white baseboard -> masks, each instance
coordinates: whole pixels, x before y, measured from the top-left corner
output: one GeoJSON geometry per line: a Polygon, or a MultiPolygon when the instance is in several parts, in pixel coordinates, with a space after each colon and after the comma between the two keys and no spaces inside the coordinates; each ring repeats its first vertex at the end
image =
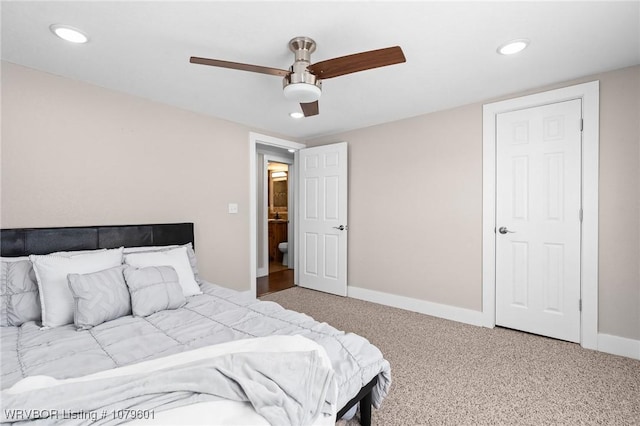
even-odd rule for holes
{"type": "Polygon", "coordinates": [[[640,360],[640,340],[636,340],[617,336],[598,333],[598,346],[597,350],[599,351],[640,360]]]}
{"type": "MultiPolygon", "coordinates": [[[[491,327],[482,312],[422,300],[358,287],[348,286],[347,289],[349,297],[424,314],[477,326],[491,327]]],[[[603,352],[640,360],[640,340],[631,339],[598,333],[597,350],[603,352]]]]}
{"type": "Polygon", "coordinates": [[[485,326],[486,320],[482,312],[468,309],[426,301],[409,297],[396,295],[358,287],[348,286],[347,288],[348,296],[353,298],[398,308],[441,318],[478,326],[485,326]]]}

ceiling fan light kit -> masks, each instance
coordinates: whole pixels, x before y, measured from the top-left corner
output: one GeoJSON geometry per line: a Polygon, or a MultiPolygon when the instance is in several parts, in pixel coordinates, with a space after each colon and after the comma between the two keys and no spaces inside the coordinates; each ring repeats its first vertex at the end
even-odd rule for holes
{"type": "Polygon", "coordinates": [[[403,52],[399,46],[369,51],[323,61],[311,65],[310,58],[311,54],[316,48],[316,43],[310,37],[295,37],[289,41],[289,49],[294,53],[295,61],[288,71],[279,69],[213,59],[194,57],[189,58],[191,63],[241,70],[283,77],[283,90],[285,98],[299,103],[305,118],[319,114],[318,100],[322,93],[322,80],[365,70],[406,62],[403,52]]]}
{"type": "Polygon", "coordinates": [[[317,101],[321,95],[321,90],[319,85],[310,84],[306,83],[286,83],[283,90],[285,98],[289,100],[295,101],[299,103],[309,103],[317,101]]]}

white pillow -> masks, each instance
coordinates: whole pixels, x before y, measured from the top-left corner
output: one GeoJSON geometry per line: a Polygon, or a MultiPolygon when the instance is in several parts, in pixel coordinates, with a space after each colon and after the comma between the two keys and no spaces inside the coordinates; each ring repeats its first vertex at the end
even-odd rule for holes
{"type": "Polygon", "coordinates": [[[176,272],[185,297],[202,294],[201,290],[194,277],[189,260],[186,246],[170,250],[157,252],[134,253],[126,254],[124,257],[125,264],[138,268],[142,268],[152,266],[170,266],[174,268],[176,272]]]}
{"type": "Polygon", "coordinates": [[[29,257],[27,256],[21,256],[19,257],[0,257],[0,261],[7,262],[16,262],[20,261],[29,260],[29,257]]]}
{"type": "Polygon", "coordinates": [[[83,250],[67,251],[60,251],[56,252],[48,253],[50,255],[66,257],[72,257],[85,254],[91,254],[99,252],[105,251],[108,249],[102,248],[100,249],[83,250]]]}
{"type": "Polygon", "coordinates": [[[74,302],[72,294],[68,286],[67,275],[71,273],[83,274],[96,272],[118,266],[122,264],[122,255],[123,247],[116,249],[105,250],[68,257],[57,255],[33,255],[29,256],[35,271],[40,296],[42,315],[42,323],[44,327],[56,327],[73,323],[74,302]]]}
{"type": "Polygon", "coordinates": [[[166,246],[143,246],[129,247],[125,247],[123,252],[125,255],[133,253],[144,252],[150,252],[165,251],[173,249],[180,247],[179,245],[168,245],[166,246]]]}
{"type": "Polygon", "coordinates": [[[127,256],[125,255],[132,253],[147,252],[151,252],[166,251],[181,247],[187,247],[187,256],[196,282],[199,283],[201,282],[199,275],[196,256],[194,251],[192,242],[184,244],[180,245],[154,246],[126,247],[124,247],[123,255],[127,256]]]}
{"type": "MultiPolygon", "coordinates": [[[[107,249],[97,249],[95,250],[90,250],[68,251],[62,251],[50,253],[46,254],[49,255],[67,257],[71,257],[76,256],[82,254],[94,253],[100,251],[104,251],[107,249]]],[[[29,260],[29,256],[22,256],[18,257],[0,257],[0,260],[7,262],[15,262],[25,260],[29,260]]]]}

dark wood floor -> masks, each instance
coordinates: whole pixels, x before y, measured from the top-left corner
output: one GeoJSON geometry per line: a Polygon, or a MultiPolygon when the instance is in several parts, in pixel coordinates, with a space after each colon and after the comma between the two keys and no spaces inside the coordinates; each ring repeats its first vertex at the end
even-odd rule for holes
{"type": "Polygon", "coordinates": [[[269,265],[269,274],[271,274],[277,272],[283,271],[288,269],[288,266],[283,265],[279,262],[277,262],[272,261],[269,265]]]}
{"type": "Polygon", "coordinates": [[[257,278],[257,296],[259,297],[263,295],[283,290],[294,286],[294,269],[285,269],[275,266],[277,267],[270,268],[270,274],[266,276],[257,278]]]}

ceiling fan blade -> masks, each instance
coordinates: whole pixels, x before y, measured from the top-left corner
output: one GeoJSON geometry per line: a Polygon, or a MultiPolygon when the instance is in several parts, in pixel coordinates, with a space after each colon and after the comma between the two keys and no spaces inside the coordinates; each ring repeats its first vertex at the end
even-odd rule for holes
{"type": "Polygon", "coordinates": [[[314,101],[316,102],[306,103],[300,103],[303,112],[305,117],[309,117],[311,116],[318,115],[319,113],[319,105],[318,101],[314,101]]]}
{"type": "Polygon", "coordinates": [[[359,53],[322,61],[311,65],[307,68],[311,73],[322,79],[326,79],[375,68],[406,62],[406,59],[400,46],[386,48],[359,53]]]}
{"type": "Polygon", "coordinates": [[[213,59],[194,57],[190,57],[190,63],[213,66],[226,68],[247,71],[283,77],[289,74],[290,72],[286,70],[260,66],[213,59]]]}

